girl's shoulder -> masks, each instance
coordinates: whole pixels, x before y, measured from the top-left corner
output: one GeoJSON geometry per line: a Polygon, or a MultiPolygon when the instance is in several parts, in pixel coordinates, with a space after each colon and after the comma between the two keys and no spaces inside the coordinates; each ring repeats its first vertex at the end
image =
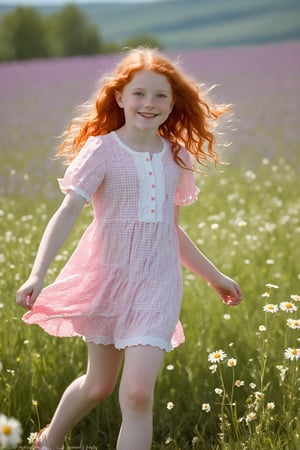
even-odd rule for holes
{"type": "Polygon", "coordinates": [[[92,157],[97,153],[97,154],[102,153],[109,147],[109,134],[105,135],[89,136],[87,140],[82,148],[78,154],[77,157],[81,159],[83,158],[92,157]]]}
{"type": "Polygon", "coordinates": [[[110,132],[109,134],[93,136],[89,136],[83,148],[87,146],[99,147],[102,146],[102,147],[106,145],[109,140],[110,132]]]}
{"type": "Polygon", "coordinates": [[[94,136],[90,136],[86,142],[95,147],[101,147],[102,152],[106,149],[111,149],[112,144],[115,144],[116,142],[113,131],[110,132],[106,134],[94,136]]]}
{"type": "Polygon", "coordinates": [[[89,136],[83,146],[72,161],[68,165],[68,171],[76,170],[80,167],[97,166],[100,164],[103,165],[106,159],[106,148],[108,148],[107,139],[105,135],[100,135],[96,136],[89,136]]]}

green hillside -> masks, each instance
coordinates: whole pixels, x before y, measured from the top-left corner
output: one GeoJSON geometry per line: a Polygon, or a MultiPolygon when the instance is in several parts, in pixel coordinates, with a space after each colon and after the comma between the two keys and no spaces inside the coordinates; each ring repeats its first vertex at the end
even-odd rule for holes
{"type": "MultiPolygon", "coordinates": [[[[97,24],[104,40],[118,43],[133,35],[148,34],[157,37],[166,48],[193,48],[252,44],[300,39],[300,0],[163,0],[156,2],[120,4],[112,3],[107,3],[80,5],[91,21],[97,24]]],[[[46,14],[53,13],[59,6],[44,6],[39,8],[40,12],[46,14]]],[[[0,7],[0,13],[6,11],[12,7],[0,7]]]]}

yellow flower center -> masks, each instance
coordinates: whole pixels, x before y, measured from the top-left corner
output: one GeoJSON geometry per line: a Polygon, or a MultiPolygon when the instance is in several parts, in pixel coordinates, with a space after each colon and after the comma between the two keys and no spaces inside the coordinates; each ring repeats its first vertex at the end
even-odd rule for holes
{"type": "Polygon", "coordinates": [[[290,303],[286,303],[285,306],[287,309],[291,309],[293,305],[290,303]]]}
{"type": "Polygon", "coordinates": [[[221,356],[221,354],[219,353],[215,353],[214,356],[215,359],[219,359],[221,356]]]}
{"type": "Polygon", "coordinates": [[[9,425],[5,425],[3,426],[2,427],[2,433],[5,435],[9,436],[11,434],[12,430],[12,429],[9,425]]]}
{"type": "Polygon", "coordinates": [[[297,355],[297,349],[291,349],[291,354],[293,355],[297,355]]]}

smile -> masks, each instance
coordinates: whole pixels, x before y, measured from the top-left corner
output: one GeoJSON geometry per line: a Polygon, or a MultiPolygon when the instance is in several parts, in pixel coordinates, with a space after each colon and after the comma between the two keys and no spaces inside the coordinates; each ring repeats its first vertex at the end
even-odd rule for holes
{"type": "Polygon", "coordinates": [[[148,119],[150,119],[154,118],[158,116],[158,114],[150,113],[137,113],[142,117],[148,119]]]}

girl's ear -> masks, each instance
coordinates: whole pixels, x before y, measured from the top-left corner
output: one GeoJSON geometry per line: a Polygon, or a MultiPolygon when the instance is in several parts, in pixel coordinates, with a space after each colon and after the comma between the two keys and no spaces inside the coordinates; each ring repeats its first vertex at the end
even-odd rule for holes
{"type": "Polygon", "coordinates": [[[117,103],[120,108],[123,108],[122,98],[122,94],[118,91],[115,91],[115,99],[117,103]]]}

